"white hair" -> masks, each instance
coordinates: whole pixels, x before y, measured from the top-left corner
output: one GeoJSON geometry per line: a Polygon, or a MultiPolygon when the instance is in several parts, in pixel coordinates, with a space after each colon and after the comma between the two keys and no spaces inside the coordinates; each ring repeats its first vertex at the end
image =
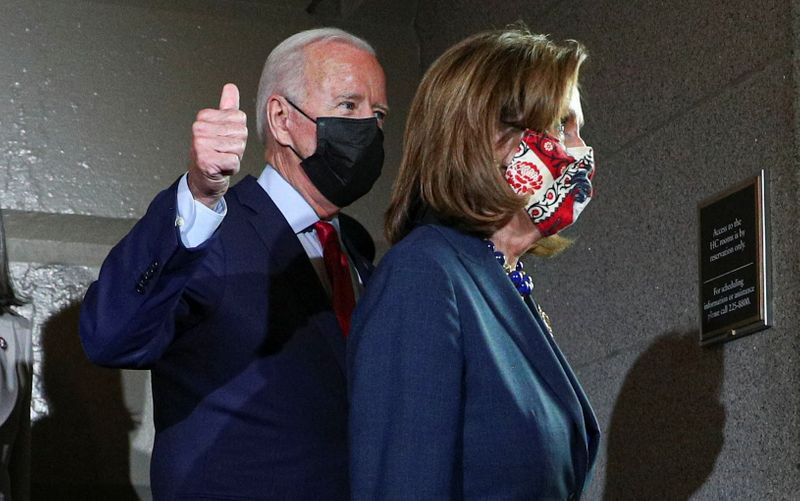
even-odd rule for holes
{"type": "Polygon", "coordinates": [[[288,97],[298,104],[305,100],[305,58],[304,49],[311,44],[319,42],[336,41],[342,42],[374,55],[376,54],[374,48],[364,40],[338,28],[319,28],[300,32],[289,37],[274,48],[267,58],[263,68],[258,90],[256,104],[256,120],[258,137],[262,143],[266,142],[267,113],[266,106],[268,98],[274,94],[280,94],[288,97]]]}

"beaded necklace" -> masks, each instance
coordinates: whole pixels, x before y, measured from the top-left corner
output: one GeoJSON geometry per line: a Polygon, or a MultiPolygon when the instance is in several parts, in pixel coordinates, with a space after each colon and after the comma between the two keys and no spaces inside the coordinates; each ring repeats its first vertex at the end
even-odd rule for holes
{"type": "Polygon", "coordinates": [[[496,260],[507,274],[512,283],[523,298],[530,296],[534,286],[532,278],[523,270],[524,266],[521,260],[518,260],[514,270],[509,265],[503,252],[496,249],[495,245],[491,240],[487,240],[487,246],[496,260]]]}
{"type": "MultiPolygon", "coordinates": [[[[496,249],[494,243],[490,240],[486,240],[488,248],[493,255],[495,259],[501,266],[508,276],[520,295],[524,299],[530,296],[534,287],[532,278],[523,269],[523,263],[519,259],[514,270],[509,265],[503,252],[496,249]]],[[[553,337],[553,330],[551,321],[548,315],[542,309],[538,302],[532,301],[544,324],[550,336],[553,337]]]]}

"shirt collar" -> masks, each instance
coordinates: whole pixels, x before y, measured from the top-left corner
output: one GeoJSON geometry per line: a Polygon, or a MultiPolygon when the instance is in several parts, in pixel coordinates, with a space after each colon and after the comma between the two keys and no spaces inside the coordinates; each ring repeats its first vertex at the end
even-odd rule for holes
{"type": "MultiPolygon", "coordinates": [[[[320,219],[314,210],[297,190],[278,173],[271,165],[267,164],[263,170],[257,181],[273,201],[295,233],[300,233],[305,231],[320,219]]],[[[331,221],[338,231],[338,218],[334,217],[331,221]]]]}

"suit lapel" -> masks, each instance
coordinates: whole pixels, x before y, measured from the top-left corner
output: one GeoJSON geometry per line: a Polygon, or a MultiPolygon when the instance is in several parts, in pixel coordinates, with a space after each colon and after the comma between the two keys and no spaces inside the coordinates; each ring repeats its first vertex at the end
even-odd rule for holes
{"type": "Polygon", "coordinates": [[[283,282],[287,285],[281,288],[280,294],[293,294],[292,306],[298,315],[308,319],[330,346],[343,375],[345,374],[345,359],[346,349],[345,342],[328,297],[305,251],[291,227],[270,198],[253,177],[249,176],[237,184],[235,192],[241,204],[250,210],[245,212],[248,222],[265,247],[269,274],[274,281],[277,276],[279,282],[283,282]]]}
{"type": "Polygon", "coordinates": [[[537,312],[532,311],[519,295],[504,272],[496,263],[493,256],[488,252],[485,242],[479,238],[461,233],[451,228],[441,227],[442,233],[459,254],[466,269],[479,289],[481,296],[496,317],[505,325],[507,334],[528,360],[533,370],[537,372],[561,403],[576,425],[576,431],[582,438],[582,450],[574,450],[579,486],[584,483],[590,465],[597,453],[599,431],[596,418],[587,399],[565,359],[544,325],[537,312]]]}
{"type": "Polygon", "coordinates": [[[349,256],[361,280],[363,286],[366,286],[374,270],[374,265],[366,258],[359,253],[355,246],[344,231],[342,231],[342,239],[345,249],[349,256]]]}
{"type": "Polygon", "coordinates": [[[559,360],[548,340],[549,336],[535,319],[503,271],[489,259],[486,265],[495,265],[490,268],[471,269],[471,273],[482,290],[484,298],[497,317],[506,325],[507,333],[554,393],[578,424],[583,425],[582,414],[577,397],[559,360]]]}
{"type": "Polygon", "coordinates": [[[341,237],[345,249],[351,261],[359,276],[362,285],[366,285],[374,269],[373,261],[375,257],[375,250],[374,243],[370,234],[360,223],[345,213],[340,212],[338,218],[341,237]]]}
{"type": "MultiPolygon", "coordinates": [[[[593,410],[583,389],[554,340],[551,336],[547,336],[548,342],[552,345],[554,353],[562,365],[580,403],[584,426],[587,434],[587,449],[586,454],[587,466],[592,463],[597,451],[599,435],[599,424],[593,410]]],[[[532,311],[536,308],[531,303],[532,311]]]]}
{"type": "Polygon", "coordinates": [[[528,360],[532,368],[537,372],[558,399],[581,430],[585,428],[581,405],[554,347],[548,342],[549,335],[538,322],[509,280],[504,271],[499,267],[481,239],[462,234],[445,227],[445,234],[462,256],[462,262],[481,291],[481,295],[497,318],[505,325],[507,334],[528,360]]]}

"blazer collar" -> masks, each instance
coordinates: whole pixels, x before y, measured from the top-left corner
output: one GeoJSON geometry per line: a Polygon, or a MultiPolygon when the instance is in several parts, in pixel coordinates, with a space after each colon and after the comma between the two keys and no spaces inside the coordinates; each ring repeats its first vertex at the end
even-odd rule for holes
{"type": "Polygon", "coordinates": [[[489,250],[485,241],[479,237],[467,234],[448,227],[440,227],[443,235],[462,257],[462,261],[482,293],[485,301],[506,326],[508,334],[563,405],[580,430],[587,429],[581,400],[573,386],[569,367],[560,355],[559,350],[546,331],[520,296],[489,250]]]}

